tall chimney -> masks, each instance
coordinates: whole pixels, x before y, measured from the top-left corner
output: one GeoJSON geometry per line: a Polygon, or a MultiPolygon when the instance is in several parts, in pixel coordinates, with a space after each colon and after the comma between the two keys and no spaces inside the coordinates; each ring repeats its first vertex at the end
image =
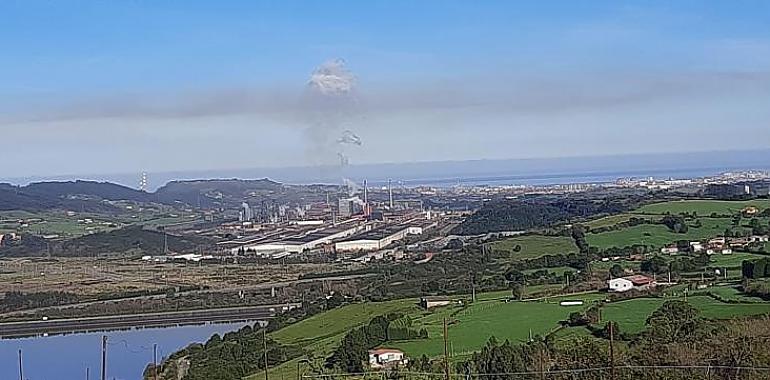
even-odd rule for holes
{"type": "Polygon", "coordinates": [[[388,184],[389,202],[389,207],[392,211],[393,207],[393,196],[392,192],[391,179],[388,179],[388,184]]]}

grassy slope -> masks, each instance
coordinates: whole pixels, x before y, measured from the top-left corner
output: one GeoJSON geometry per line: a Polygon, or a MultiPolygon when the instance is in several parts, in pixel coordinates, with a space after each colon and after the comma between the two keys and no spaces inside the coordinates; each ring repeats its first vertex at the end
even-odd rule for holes
{"type": "MultiPolygon", "coordinates": [[[[392,312],[398,312],[410,314],[419,313],[420,310],[415,299],[405,299],[392,301],[373,303],[359,303],[349,305],[316,315],[312,317],[286,327],[271,334],[271,338],[285,344],[299,344],[320,358],[330,355],[333,350],[346,333],[352,329],[368,323],[374,316],[386,314],[392,312]]],[[[270,378],[283,378],[292,379],[297,377],[297,365],[299,358],[269,369],[270,378]]],[[[260,372],[246,378],[252,380],[264,379],[264,373],[260,372]]],[[[306,368],[308,364],[303,364],[306,368]]]]}
{"type": "MultiPolygon", "coordinates": [[[[404,313],[413,318],[413,328],[426,328],[430,334],[427,340],[389,342],[388,347],[403,349],[411,358],[423,355],[438,356],[443,352],[442,327],[443,319],[447,317],[450,348],[455,358],[461,358],[480,348],[494,335],[498,340],[525,341],[531,329],[533,334],[546,334],[557,328],[559,321],[566,319],[570,312],[585,309],[594,301],[606,298],[605,294],[593,293],[576,296],[553,297],[547,301],[503,302],[499,299],[507,297],[507,292],[480,293],[478,302],[467,307],[457,306],[444,307],[428,312],[417,307],[414,299],[350,305],[314,316],[271,334],[273,338],[283,343],[300,344],[322,360],[329,355],[341,338],[351,329],[365,324],[374,316],[394,312],[404,313]],[[557,303],[564,299],[578,299],[586,301],[584,306],[564,307],[557,303]]],[[[688,297],[688,301],[701,310],[703,317],[718,319],[738,316],[770,313],[770,304],[740,295],[736,289],[728,287],[716,287],[709,290],[729,298],[753,303],[734,304],[721,302],[704,295],[688,297]]],[[[603,320],[618,321],[623,332],[638,332],[643,329],[646,318],[667,299],[682,299],[672,297],[668,298],[641,298],[607,304],[603,308],[603,320]]],[[[295,378],[298,359],[270,369],[270,377],[295,378]]],[[[558,336],[584,335],[584,331],[568,330],[558,332],[558,336]]],[[[252,380],[265,378],[261,372],[248,377],[252,380]]],[[[307,364],[302,364],[304,373],[308,371],[307,364]]]]}
{"type": "Polygon", "coordinates": [[[525,341],[531,329],[533,334],[547,334],[558,326],[558,322],[566,319],[571,312],[586,309],[588,301],[604,297],[599,294],[587,294],[567,298],[587,301],[586,305],[566,307],[557,303],[565,297],[554,298],[547,303],[538,301],[516,302],[507,303],[498,301],[479,302],[466,308],[455,307],[442,309],[419,318],[414,323],[428,329],[430,339],[399,342],[393,342],[391,346],[401,349],[413,358],[422,355],[437,356],[443,352],[442,321],[446,317],[449,323],[448,333],[453,356],[463,356],[478,350],[494,335],[498,340],[525,341]]]}
{"type": "Polygon", "coordinates": [[[627,221],[633,217],[641,219],[646,219],[648,220],[657,218],[658,217],[651,216],[628,213],[623,214],[612,215],[592,220],[587,222],[583,224],[591,228],[595,228],[612,226],[627,221]]]}
{"type": "MultiPolygon", "coordinates": [[[[621,331],[635,333],[643,330],[646,319],[650,314],[667,300],[662,298],[639,298],[607,304],[603,307],[602,316],[603,321],[613,320],[619,323],[621,331]]],[[[688,302],[701,311],[703,317],[717,319],[721,319],[739,316],[770,313],[770,303],[734,304],[721,302],[707,296],[693,296],[688,298],[688,302]]]]}
{"type": "Polygon", "coordinates": [[[491,244],[492,248],[510,252],[512,259],[525,259],[538,257],[551,254],[565,254],[579,251],[570,237],[558,237],[534,235],[515,237],[495,242],[491,244]],[[513,248],[517,245],[521,246],[521,251],[514,253],[513,248]]]}
{"type": "Polygon", "coordinates": [[[732,215],[740,211],[747,206],[755,206],[762,210],[770,207],[770,200],[759,199],[761,200],[739,201],[698,200],[673,201],[657,203],[643,206],[633,212],[635,213],[652,214],[663,214],[667,212],[674,214],[685,212],[691,213],[696,211],[699,216],[707,216],[712,213],[716,213],[721,215],[728,214],[732,215]]]}
{"type": "Polygon", "coordinates": [[[696,228],[691,225],[687,233],[682,234],[671,232],[666,226],[660,225],[639,225],[624,229],[615,231],[611,231],[598,234],[587,234],[586,238],[589,244],[604,249],[611,247],[618,247],[629,246],[637,244],[661,247],[679,240],[701,240],[723,235],[725,230],[732,225],[730,218],[700,218],[702,226],[696,228]]]}

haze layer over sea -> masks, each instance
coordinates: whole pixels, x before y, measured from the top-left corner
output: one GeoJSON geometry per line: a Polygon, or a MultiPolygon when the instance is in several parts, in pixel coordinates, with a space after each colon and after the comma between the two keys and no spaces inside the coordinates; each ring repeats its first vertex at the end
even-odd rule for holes
{"type": "MultiPolygon", "coordinates": [[[[344,177],[360,183],[366,178],[371,186],[385,185],[390,178],[398,186],[427,186],[448,187],[456,185],[538,185],[580,183],[601,183],[629,177],[680,178],[693,178],[717,174],[728,171],[751,170],[770,170],[770,149],[763,150],[621,155],[560,158],[549,158],[393,163],[350,165],[341,169],[337,167],[304,167],[229,169],[204,171],[148,172],[149,183],[148,190],[152,191],[170,181],[181,180],[226,178],[253,179],[266,178],[283,183],[298,184],[325,183],[339,185],[344,177]]],[[[0,181],[23,185],[30,182],[74,179],[109,181],[132,187],[138,187],[140,169],[136,173],[46,176],[0,179],[0,181]]]]}

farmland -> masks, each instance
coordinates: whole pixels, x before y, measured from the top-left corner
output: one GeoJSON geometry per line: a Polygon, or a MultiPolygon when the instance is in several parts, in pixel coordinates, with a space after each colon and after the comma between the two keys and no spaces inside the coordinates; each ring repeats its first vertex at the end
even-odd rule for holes
{"type": "MultiPolygon", "coordinates": [[[[603,308],[603,320],[611,320],[617,322],[622,332],[631,333],[638,333],[644,329],[646,318],[667,300],[663,298],[639,298],[606,304],[603,308]]],[[[704,295],[688,297],[687,301],[693,306],[700,310],[703,317],[714,319],[725,319],[735,317],[766,314],[770,312],[770,303],[724,303],[704,295]]]]}
{"type": "Polygon", "coordinates": [[[36,212],[18,211],[6,211],[0,212],[0,233],[16,232],[21,233],[27,233],[40,236],[54,236],[58,238],[73,238],[89,234],[113,230],[124,226],[133,224],[142,225],[148,228],[194,222],[198,220],[198,215],[194,213],[183,214],[169,214],[149,209],[141,209],[139,210],[129,210],[129,213],[115,215],[67,212],[61,211],[36,212]]]}
{"type": "MultiPolygon", "coordinates": [[[[502,292],[479,294],[479,302],[467,305],[454,305],[427,311],[418,308],[416,299],[407,299],[387,302],[354,304],[317,315],[273,333],[271,337],[285,344],[300,344],[308,350],[311,358],[321,359],[329,355],[335,346],[348,331],[367,322],[375,316],[395,312],[402,313],[411,319],[413,328],[426,328],[430,338],[389,342],[386,346],[403,350],[409,357],[416,358],[421,356],[436,357],[443,353],[442,331],[444,318],[448,324],[449,350],[453,359],[459,360],[478,350],[493,336],[500,341],[523,342],[530,335],[544,335],[557,332],[555,336],[560,339],[588,335],[588,330],[581,328],[571,328],[559,331],[560,321],[566,320],[571,312],[584,310],[595,302],[606,299],[606,294],[599,293],[554,297],[546,301],[522,301],[506,302],[500,298],[506,295],[502,292]],[[559,300],[584,300],[583,306],[559,306],[559,300]]],[[[687,298],[688,302],[699,310],[704,318],[721,319],[770,313],[770,303],[761,302],[755,298],[743,296],[737,289],[730,287],[714,287],[709,290],[737,303],[725,303],[708,296],[702,291],[687,298]]],[[[644,329],[647,317],[667,300],[673,299],[684,300],[680,291],[676,297],[658,298],[638,298],[608,303],[602,306],[602,321],[616,321],[623,333],[638,333],[644,329]]],[[[273,376],[296,376],[297,359],[270,369],[273,376]]],[[[262,379],[264,374],[254,374],[250,379],[262,379]]]]}
{"type": "Polygon", "coordinates": [[[668,213],[673,214],[687,213],[691,214],[695,213],[701,216],[707,216],[713,213],[720,215],[732,215],[740,212],[745,208],[749,206],[754,206],[762,210],[770,208],[770,200],[762,199],[757,200],[743,201],[696,200],[671,201],[651,204],[643,206],[633,212],[639,214],[649,214],[660,215],[668,213]]]}
{"type": "Polygon", "coordinates": [[[671,231],[664,225],[652,224],[642,224],[618,230],[586,235],[586,239],[591,246],[595,246],[601,249],[605,249],[611,247],[621,247],[635,245],[645,245],[657,247],[661,247],[670,244],[679,240],[701,240],[723,235],[725,230],[731,226],[731,219],[727,218],[700,218],[701,226],[697,227],[691,222],[687,233],[675,233],[671,231]]]}
{"type": "Polygon", "coordinates": [[[579,251],[571,238],[560,236],[527,235],[523,236],[510,238],[489,244],[493,250],[499,250],[509,252],[512,259],[523,259],[536,258],[545,255],[549,255],[573,253],[579,251]],[[516,246],[520,246],[520,251],[515,251],[516,246]]]}
{"type": "Polygon", "coordinates": [[[625,214],[612,215],[596,219],[582,223],[592,229],[604,227],[609,227],[621,223],[629,221],[632,218],[651,220],[656,218],[656,216],[643,215],[639,214],[627,213],[623,213],[625,214]]]}

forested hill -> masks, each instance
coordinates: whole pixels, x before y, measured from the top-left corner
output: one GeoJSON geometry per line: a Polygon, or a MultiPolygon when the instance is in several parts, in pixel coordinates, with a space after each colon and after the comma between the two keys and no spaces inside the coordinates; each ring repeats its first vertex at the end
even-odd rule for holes
{"type": "Polygon", "coordinates": [[[452,233],[462,235],[472,235],[505,231],[518,231],[541,227],[548,227],[556,224],[570,222],[577,219],[599,214],[612,214],[627,211],[635,201],[630,198],[606,199],[579,199],[562,198],[553,200],[543,199],[515,200],[508,199],[492,201],[487,203],[453,230],[452,233]]]}
{"type": "Polygon", "coordinates": [[[272,192],[280,190],[283,185],[267,179],[250,180],[226,179],[224,180],[206,180],[174,181],[162,187],[154,193],[150,193],[108,182],[85,181],[39,182],[23,186],[15,186],[4,183],[0,183],[0,211],[23,210],[31,212],[55,208],[92,212],[116,212],[120,210],[102,200],[116,201],[121,200],[141,203],[154,202],[172,205],[180,202],[192,205],[206,204],[220,196],[239,198],[250,192],[272,192]]]}
{"type": "Polygon", "coordinates": [[[7,184],[0,184],[0,211],[19,210],[36,211],[54,208],[77,210],[91,212],[113,212],[118,210],[114,206],[102,202],[102,200],[127,200],[141,202],[147,201],[150,195],[146,193],[123,186],[104,182],[82,181],[72,182],[47,182],[33,183],[26,186],[14,186],[7,184]]]}
{"type": "Polygon", "coordinates": [[[251,180],[229,179],[216,179],[214,180],[200,180],[172,181],[158,189],[154,195],[158,201],[165,203],[181,202],[192,205],[197,205],[210,199],[222,197],[232,197],[240,199],[245,193],[252,192],[271,192],[278,191],[282,188],[283,184],[266,179],[251,180]]]}
{"type": "Polygon", "coordinates": [[[47,241],[33,235],[23,235],[21,239],[13,241],[10,240],[0,246],[0,257],[53,255],[58,256],[90,256],[106,254],[136,254],[159,255],[164,253],[164,249],[167,243],[169,252],[180,253],[195,253],[199,247],[204,247],[209,243],[200,238],[168,234],[164,236],[162,232],[144,229],[140,226],[130,226],[120,229],[92,234],[65,241],[47,241]]]}

